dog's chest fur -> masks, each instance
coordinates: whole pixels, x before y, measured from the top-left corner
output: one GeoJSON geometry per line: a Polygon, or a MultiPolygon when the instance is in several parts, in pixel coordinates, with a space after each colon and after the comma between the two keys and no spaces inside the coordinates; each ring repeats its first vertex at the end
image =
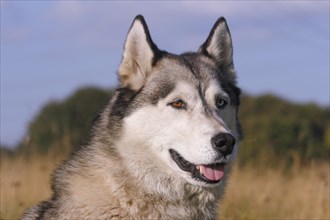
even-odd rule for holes
{"type": "MultiPolygon", "coordinates": [[[[61,190],[56,191],[56,197],[30,210],[29,216],[24,216],[28,219],[75,219],[78,215],[84,219],[215,219],[215,215],[217,207],[217,202],[220,192],[214,189],[207,190],[182,182],[173,181],[163,182],[162,191],[156,195],[147,187],[140,185],[132,179],[130,174],[122,173],[121,164],[107,163],[105,158],[98,158],[99,164],[93,164],[90,168],[90,162],[84,162],[82,167],[82,160],[77,161],[73,159],[66,164],[64,169],[59,168],[55,173],[56,185],[61,190]],[[110,169],[116,169],[121,175],[110,176],[107,178],[94,180],[93,176],[98,176],[100,172],[105,173],[110,169]],[[56,175],[61,175],[61,179],[56,178],[56,175]]],[[[158,187],[154,185],[152,187],[158,187]]]]}
{"type": "MultiPolygon", "coordinates": [[[[57,219],[67,219],[71,217],[83,216],[87,219],[215,219],[218,198],[221,193],[217,188],[213,188],[207,189],[195,186],[176,179],[163,179],[161,189],[157,193],[157,182],[151,185],[147,185],[144,181],[135,181],[131,174],[127,173],[121,169],[123,165],[119,161],[108,163],[105,157],[102,160],[98,157],[99,164],[90,164],[85,161],[83,170],[81,170],[81,166],[79,161],[71,161],[70,166],[71,168],[69,172],[66,165],[66,170],[61,171],[61,177],[69,181],[59,181],[60,186],[66,185],[66,187],[61,187],[61,192],[58,193],[62,198],[56,200],[62,202],[53,208],[58,210],[50,210],[45,213],[44,218],[48,219],[48,212],[50,218],[54,217],[53,212],[58,214],[57,219]],[[91,177],[97,176],[101,173],[105,173],[110,169],[118,171],[107,178],[95,180],[91,177]],[[65,194],[66,190],[72,193],[65,194]]],[[[158,175],[152,173],[149,175],[158,175]]]]}

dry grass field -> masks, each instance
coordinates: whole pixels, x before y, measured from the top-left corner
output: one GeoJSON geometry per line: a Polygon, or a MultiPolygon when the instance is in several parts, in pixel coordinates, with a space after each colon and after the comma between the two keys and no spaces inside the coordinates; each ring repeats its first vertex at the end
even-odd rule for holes
{"type": "Polygon", "coordinates": [[[0,178],[1,184],[0,219],[17,219],[24,211],[28,207],[50,196],[50,175],[52,171],[61,160],[60,158],[56,158],[49,156],[27,159],[22,157],[14,159],[11,159],[1,156],[0,178]]]}
{"type": "Polygon", "coordinates": [[[236,167],[230,180],[221,210],[221,219],[330,219],[330,209],[329,162],[317,163],[304,167],[294,167],[289,170],[281,169],[268,169],[249,167],[239,169],[236,167]]]}
{"type": "MultiPolygon", "coordinates": [[[[227,192],[222,204],[220,219],[330,219],[329,209],[330,205],[329,169],[329,163],[325,162],[321,163],[315,163],[308,166],[302,167],[297,166],[286,170],[282,168],[274,169],[262,169],[249,166],[242,168],[235,167],[234,171],[232,174],[227,192]]],[[[50,174],[62,158],[55,158],[50,156],[46,156],[42,158],[31,158],[28,160],[22,157],[17,159],[10,159],[6,157],[1,157],[1,208],[0,213],[1,219],[17,219],[26,208],[39,201],[47,198],[50,194],[50,183],[49,185],[50,174]]]]}

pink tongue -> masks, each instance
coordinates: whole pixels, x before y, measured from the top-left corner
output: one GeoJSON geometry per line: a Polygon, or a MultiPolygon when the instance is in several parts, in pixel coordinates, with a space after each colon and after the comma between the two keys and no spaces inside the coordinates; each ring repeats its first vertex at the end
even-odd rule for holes
{"type": "Polygon", "coordinates": [[[209,166],[200,165],[200,169],[204,176],[208,179],[212,181],[218,181],[222,179],[224,175],[224,168],[223,166],[214,168],[208,167],[209,166]]]}

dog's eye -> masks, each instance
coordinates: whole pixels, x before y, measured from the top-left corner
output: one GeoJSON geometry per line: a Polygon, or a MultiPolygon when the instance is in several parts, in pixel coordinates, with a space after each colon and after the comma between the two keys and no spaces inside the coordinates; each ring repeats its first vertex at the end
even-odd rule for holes
{"type": "Polygon", "coordinates": [[[169,103],[169,105],[176,109],[186,109],[186,104],[183,100],[179,99],[177,99],[173,100],[173,101],[169,103]]]}
{"type": "Polygon", "coordinates": [[[216,106],[218,109],[222,109],[223,108],[227,105],[227,101],[224,99],[219,97],[219,98],[216,99],[216,106]]]}

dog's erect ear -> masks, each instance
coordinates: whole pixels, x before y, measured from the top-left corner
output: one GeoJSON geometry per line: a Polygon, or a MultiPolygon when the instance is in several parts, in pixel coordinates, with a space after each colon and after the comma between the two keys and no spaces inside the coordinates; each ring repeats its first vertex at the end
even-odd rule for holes
{"type": "Polygon", "coordinates": [[[234,68],[233,59],[233,55],[232,42],[230,32],[225,19],[222,17],[217,20],[212,29],[207,39],[203,45],[199,48],[198,52],[206,55],[212,58],[217,63],[219,67],[226,76],[227,77],[235,82],[236,74],[234,68]]]}
{"type": "Polygon", "coordinates": [[[124,51],[121,63],[119,69],[119,76],[121,87],[127,87],[133,90],[137,90],[141,88],[145,83],[147,78],[151,71],[154,58],[158,50],[157,46],[153,43],[147,26],[143,16],[138,15],[133,22],[127,36],[124,48],[124,51]]]}

